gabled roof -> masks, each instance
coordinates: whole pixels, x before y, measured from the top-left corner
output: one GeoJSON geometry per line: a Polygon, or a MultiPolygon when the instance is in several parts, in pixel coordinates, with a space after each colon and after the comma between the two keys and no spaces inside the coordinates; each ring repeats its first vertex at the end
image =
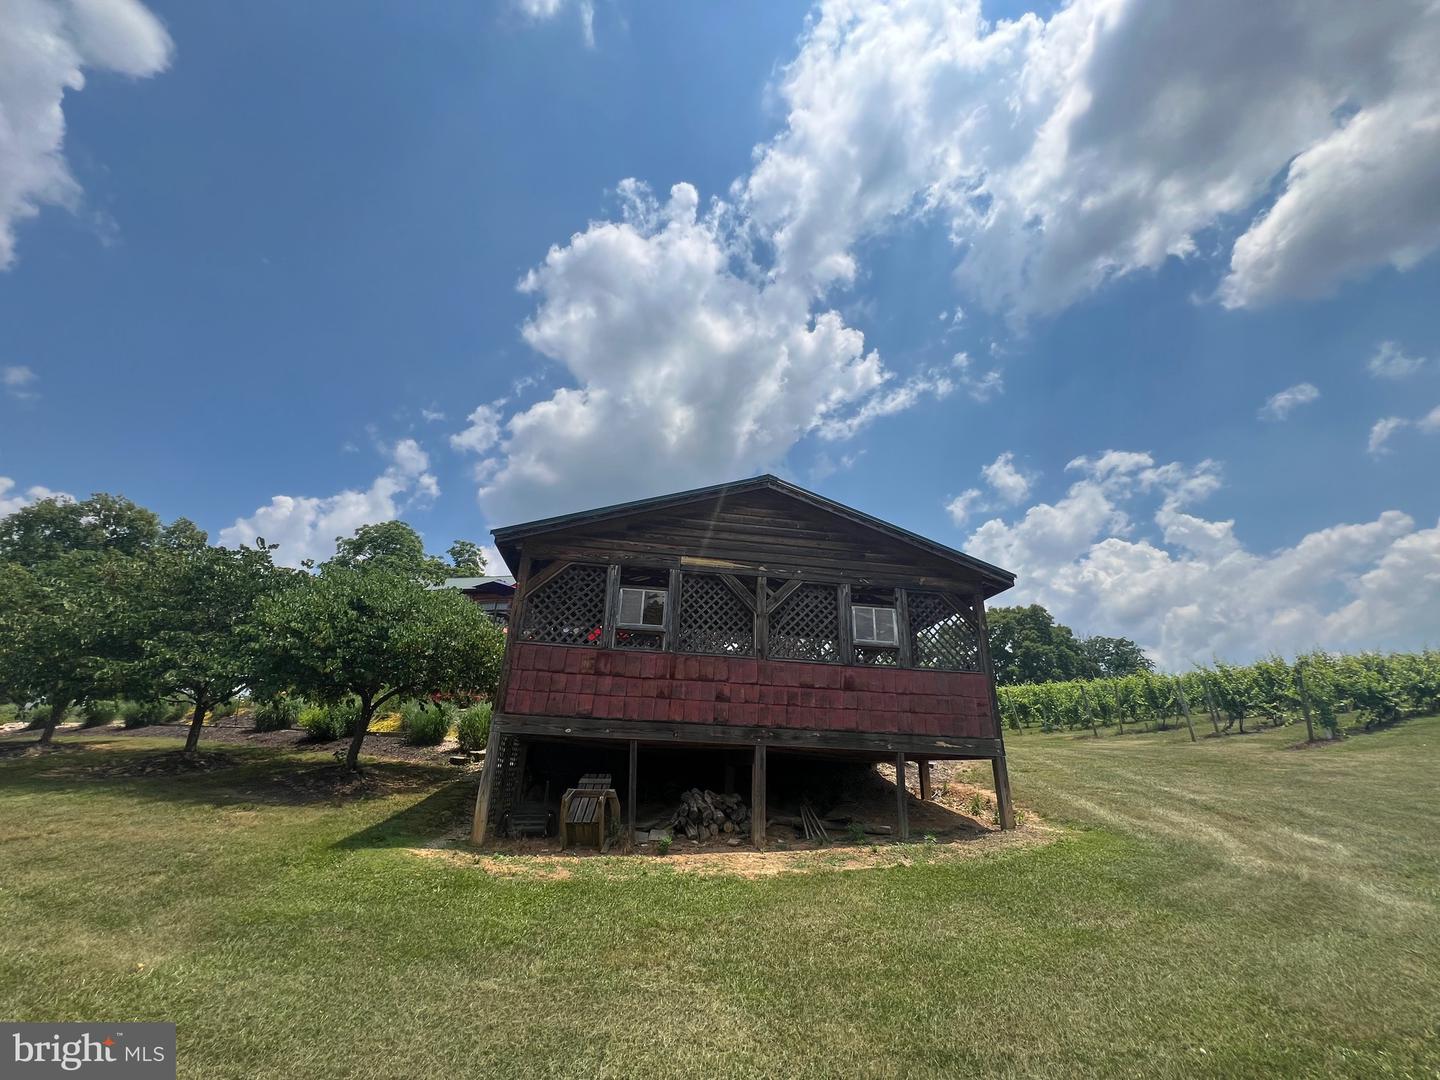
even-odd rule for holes
{"type": "Polygon", "coordinates": [[[515,578],[508,576],[486,576],[482,577],[458,577],[446,578],[441,584],[428,586],[432,589],[455,589],[467,592],[474,591],[497,595],[508,595],[515,590],[515,578]]]}
{"type": "Polygon", "coordinates": [[[904,544],[912,546],[942,560],[956,564],[997,586],[993,591],[998,592],[1013,586],[1016,577],[1013,573],[848,506],[829,499],[770,474],[756,477],[502,527],[492,531],[497,547],[512,569],[518,564],[518,541],[537,535],[655,511],[661,511],[692,503],[762,491],[772,491],[839,516],[904,544]]]}

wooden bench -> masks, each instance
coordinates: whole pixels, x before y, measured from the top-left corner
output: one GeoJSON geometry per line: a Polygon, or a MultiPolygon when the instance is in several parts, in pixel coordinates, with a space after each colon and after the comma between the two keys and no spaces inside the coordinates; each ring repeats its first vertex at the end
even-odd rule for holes
{"type": "Polygon", "coordinates": [[[610,774],[591,773],[581,777],[576,787],[567,790],[562,798],[560,817],[560,838],[562,851],[572,843],[592,845],[604,852],[609,842],[606,826],[607,811],[613,812],[613,821],[620,821],[620,803],[610,774]]]}

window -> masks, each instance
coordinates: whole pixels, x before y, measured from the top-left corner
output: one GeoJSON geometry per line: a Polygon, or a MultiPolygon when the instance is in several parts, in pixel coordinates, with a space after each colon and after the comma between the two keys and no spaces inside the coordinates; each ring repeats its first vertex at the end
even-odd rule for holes
{"type": "Polygon", "coordinates": [[[667,594],[666,590],[628,587],[621,587],[617,626],[650,629],[664,629],[665,606],[667,594]]]}
{"type": "Polygon", "coordinates": [[[852,606],[852,616],[854,641],[859,644],[898,646],[899,642],[896,613],[895,609],[870,606],[852,606]]]}

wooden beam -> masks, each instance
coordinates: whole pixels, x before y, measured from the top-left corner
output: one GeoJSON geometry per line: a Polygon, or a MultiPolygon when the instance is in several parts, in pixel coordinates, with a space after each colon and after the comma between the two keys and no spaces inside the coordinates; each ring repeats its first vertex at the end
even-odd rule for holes
{"type": "Polygon", "coordinates": [[[974,595],[975,612],[982,670],[987,676],[998,753],[992,757],[994,782],[997,800],[997,808],[1001,829],[1014,829],[1015,822],[1003,742],[1003,725],[1001,720],[996,683],[988,642],[988,625],[986,617],[983,593],[977,591],[974,595]]]}
{"type": "Polygon", "coordinates": [[[721,579],[747,606],[751,611],[755,611],[757,607],[757,599],[755,594],[749,589],[733,574],[719,574],[721,579]]]}
{"type": "Polygon", "coordinates": [[[670,569],[668,576],[667,596],[664,617],[664,629],[663,648],[668,651],[677,651],[678,645],[679,609],[681,593],[681,572],[677,569],[670,569]]]}
{"type": "Polygon", "coordinates": [[[1011,830],[1015,828],[1015,818],[1005,757],[1003,753],[992,759],[994,785],[996,794],[999,823],[1002,830],[1011,830]]]}
{"type": "Polygon", "coordinates": [[[569,561],[558,560],[533,575],[528,584],[529,588],[538,589],[572,565],[569,561]]]}
{"type": "Polygon", "coordinates": [[[908,793],[906,787],[906,755],[902,752],[895,754],[896,785],[897,791],[897,831],[899,838],[902,842],[907,842],[909,838],[908,807],[908,793]]]}
{"type": "Polygon", "coordinates": [[[767,743],[779,750],[815,748],[860,751],[885,759],[897,751],[939,759],[989,759],[1004,751],[998,740],[872,732],[855,732],[761,727],[508,714],[495,714],[492,720],[492,731],[565,739],[598,739],[621,743],[633,739],[649,744],[688,745],[723,745],[767,743]]]}
{"type": "Polygon", "coordinates": [[[770,598],[767,604],[767,611],[777,608],[795,591],[805,582],[800,578],[793,578],[788,580],[776,591],[774,596],[770,598]]]}
{"type": "Polygon", "coordinates": [[[487,742],[486,759],[482,770],[472,825],[471,842],[477,845],[484,844],[489,827],[489,811],[495,778],[499,765],[499,747],[501,732],[498,725],[492,724],[487,742]]]}
{"type": "Polygon", "coordinates": [[[927,758],[917,758],[917,767],[919,779],[920,798],[922,802],[932,802],[932,788],[931,761],[927,758]]]}
{"type": "Polygon", "coordinates": [[[896,615],[899,646],[899,663],[902,668],[908,669],[913,667],[913,644],[909,616],[907,591],[903,588],[896,588],[896,615]]]}
{"type": "Polygon", "coordinates": [[[837,605],[839,614],[839,638],[840,664],[854,666],[853,643],[853,626],[851,610],[851,586],[847,582],[838,587],[837,605]]]}
{"type": "Polygon", "coordinates": [[[634,850],[636,842],[636,819],[638,763],[638,741],[633,739],[629,743],[629,762],[627,816],[627,830],[630,849],[634,850]]]}
{"type": "Polygon", "coordinates": [[[762,574],[756,577],[756,602],[754,626],[755,644],[755,656],[759,658],[768,658],[768,581],[766,576],[762,574]]]}
{"type": "Polygon", "coordinates": [[[520,640],[532,560],[529,556],[522,556],[518,569],[516,590],[512,601],[500,673],[492,706],[493,711],[503,711],[510,674],[510,665],[516,641],[520,640]]]}
{"type": "Polygon", "coordinates": [[[602,623],[601,648],[613,649],[615,645],[615,635],[619,612],[619,597],[621,574],[620,566],[612,564],[607,567],[605,610],[602,623]]]}
{"type": "Polygon", "coordinates": [[[752,841],[757,848],[764,850],[766,843],[767,803],[766,797],[767,777],[767,745],[761,741],[755,745],[753,753],[751,801],[752,841]]]}

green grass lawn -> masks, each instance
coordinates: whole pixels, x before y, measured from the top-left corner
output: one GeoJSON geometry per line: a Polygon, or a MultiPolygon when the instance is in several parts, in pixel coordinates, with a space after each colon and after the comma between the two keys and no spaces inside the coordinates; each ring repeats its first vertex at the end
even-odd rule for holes
{"type": "Polygon", "coordinates": [[[1026,735],[1011,740],[1012,779],[1020,805],[1062,831],[1056,842],[967,859],[921,851],[913,866],[755,878],[676,874],[664,860],[579,860],[568,879],[498,875],[410,851],[465,816],[472,786],[446,773],[392,764],[371,769],[385,794],[340,800],[309,784],[320,758],[225,747],[236,765],[177,777],[116,775],[174,741],[100,736],[45,756],[0,759],[0,991],[11,1019],[167,1019],[179,1023],[179,1072],[186,1077],[650,1076],[1053,1075],[1433,1075],[1440,1066],[1440,794],[1440,719],[1425,719],[1321,748],[1293,751],[1294,728],[1191,743],[1183,733],[1094,738],[1026,735]]]}

